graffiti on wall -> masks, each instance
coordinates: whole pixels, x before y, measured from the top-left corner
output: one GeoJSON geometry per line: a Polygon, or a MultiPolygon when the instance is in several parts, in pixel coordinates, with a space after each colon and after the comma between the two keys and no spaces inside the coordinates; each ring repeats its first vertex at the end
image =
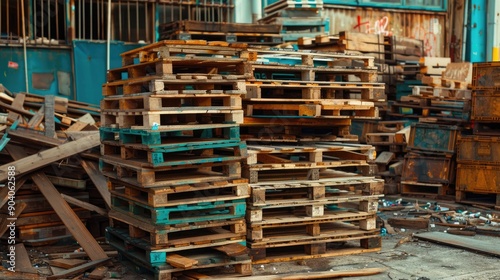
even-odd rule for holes
{"type": "Polygon", "coordinates": [[[352,28],[355,30],[359,32],[365,32],[363,33],[382,35],[386,36],[390,36],[392,35],[392,31],[388,30],[389,22],[389,17],[385,16],[381,18],[374,21],[373,23],[368,20],[369,21],[363,21],[361,17],[358,14],[357,19],[357,24],[352,28]]]}
{"type": "Polygon", "coordinates": [[[381,35],[386,36],[390,36],[394,35],[405,36],[410,38],[422,40],[424,44],[424,51],[426,56],[437,56],[440,52],[438,44],[438,39],[441,33],[439,21],[436,17],[429,20],[412,27],[410,34],[405,34],[404,28],[400,32],[403,34],[393,34],[398,32],[393,32],[394,28],[391,28],[391,24],[389,16],[382,16],[381,18],[377,18],[373,20],[368,19],[364,19],[358,14],[356,23],[353,27],[353,30],[364,33],[381,35]]]}

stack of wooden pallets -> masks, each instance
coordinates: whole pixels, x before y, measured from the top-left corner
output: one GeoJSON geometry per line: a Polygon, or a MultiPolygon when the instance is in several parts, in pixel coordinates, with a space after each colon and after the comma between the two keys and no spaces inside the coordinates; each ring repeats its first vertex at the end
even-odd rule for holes
{"type": "Polygon", "coordinates": [[[240,140],[238,125],[243,121],[241,97],[246,92],[245,83],[248,74],[247,61],[252,58],[244,44],[229,44],[225,42],[185,41],[163,41],[122,54],[123,67],[109,70],[107,83],[103,85],[101,140],[100,170],[108,179],[108,185],[111,191],[111,210],[109,214],[111,226],[107,230],[107,240],[125,257],[131,260],[138,266],[155,272],[158,279],[170,279],[178,272],[193,273],[189,270],[231,266],[237,274],[251,274],[251,260],[245,245],[246,233],[246,199],[249,195],[248,181],[241,178],[241,161],[246,155],[246,144],[240,140]]]}
{"type": "Polygon", "coordinates": [[[500,186],[499,182],[500,170],[500,161],[498,145],[500,132],[500,112],[498,102],[500,99],[500,63],[496,62],[473,63],[472,86],[472,106],[471,119],[474,123],[473,131],[473,135],[464,136],[460,136],[457,142],[457,159],[456,200],[460,202],[478,204],[494,205],[498,210],[500,207],[500,186]]]}
{"type": "Polygon", "coordinates": [[[315,258],[375,251],[380,250],[380,239],[375,222],[379,194],[383,192],[383,180],[357,174],[352,171],[368,172],[373,150],[372,146],[341,142],[358,140],[349,134],[349,127],[352,119],[378,119],[378,114],[372,100],[379,90],[383,92],[383,85],[374,82],[376,75],[372,57],[327,54],[315,52],[277,50],[258,52],[257,60],[251,64],[252,78],[247,79],[247,93],[244,102],[245,115],[242,136],[247,142],[249,155],[243,167],[243,175],[250,180],[251,194],[247,209],[248,239],[254,263],[264,263],[315,258]],[[351,74],[361,81],[356,82],[342,81],[351,74]]]}
{"type": "Polygon", "coordinates": [[[283,41],[296,41],[300,38],[306,36],[314,36],[328,33],[329,27],[329,23],[328,19],[322,16],[323,4],[323,0],[280,0],[268,6],[264,9],[266,16],[259,20],[259,23],[266,25],[272,24],[282,26],[281,34],[283,37],[283,41]]]}

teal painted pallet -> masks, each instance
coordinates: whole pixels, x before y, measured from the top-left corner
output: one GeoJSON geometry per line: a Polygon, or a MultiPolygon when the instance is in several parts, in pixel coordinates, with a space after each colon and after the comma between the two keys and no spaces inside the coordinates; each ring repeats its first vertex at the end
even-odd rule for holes
{"type": "Polygon", "coordinates": [[[121,145],[114,143],[111,144],[104,141],[101,147],[101,154],[105,156],[114,156],[119,157],[124,160],[135,161],[149,167],[193,165],[221,162],[228,162],[243,159],[247,154],[245,142],[235,141],[229,141],[215,141],[204,143],[198,143],[189,145],[188,143],[158,146],[150,148],[136,145],[121,145]]]}
{"type": "Polygon", "coordinates": [[[216,245],[216,243],[225,242],[238,239],[245,239],[246,229],[246,223],[244,218],[233,219],[217,221],[201,222],[192,224],[174,225],[154,225],[114,210],[109,210],[110,225],[112,228],[124,230],[131,238],[138,238],[148,241],[152,249],[161,249],[174,248],[187,247],[192,248],[198,246],[216,245]]]}
{"type": "MultiPolygon", "coordinates": [[[[163,266],[163,268],[175,268],[167,264],[167,258],[169,254],[173,254],[182,251],[184,256],[186,249],[180,248],[175,248],[171,250],[152,250],[148,242],[142,239],[132,238],[129,236],[125,230],[108,227],[106,230],[106,238],[109,244],[130,256],[139,257],[142,263],[150,267],[158,267],[163,266]]],[[[227,244],[232,244],[237,243],[246,246],[246,241],[242,239],[230,241],[227,244]]],[[[208,251],[205,247],[203,251],[208,251]]],[[[226,259],[230,259],[226,255],[226,259]]],[[[249,259],[248,254],[246,259],[249,259]]],[[[214,247],[213,245],[207,247],[214,247]]],[[[215,246],[221,246],[220,244],[215,246]]]]}
{"type": "MultiPolygon", "coordinates": [[[[233,124],[221,125],[196,126],[194,125],[179,126],[178,128],[172,128],[175,130],[148,130],[120,128],[102,127],[100,129],[100,136],[102,141],[119,141],[120,144],[140,144],[147,145],[151,147],[156,146],[161,146],[167,139],[186,139],[191,142],[197,139],[201,141],[210,140],[213,138],[221,138],[225,140],[239,140],[240,137],[239,126],[233,124]]],[[[190,143],[186,143],[186,145],[190,145],[190,143]]]]}
{"type": "Polygon", "coordinates": [[[173,186],[150,188],[141,188],[118,180],[108,179],[108,188],[113,194],[154,207],[160,207],[182,205],[192,202],[194,198],[200,202],[209,202],[244,198],[248,198],[250,194],[250,190],[247,179],[238,179],[231,180],[218,180],[202,183],[184,184],[177,186],[173,186]]]}
{"type": "Polygon", "coordinates": [[[240,199],[224,201],[206,202],[194,203],[187,205],[182,205],[167,207],[153,207],[131,200],[111,194],[111,200],[112,208],[116,210],[141,219],[157,225],[186,224],[190,223],[239,218],[244,217],[246,213],[246,203],[245,199],[240,199]]]}

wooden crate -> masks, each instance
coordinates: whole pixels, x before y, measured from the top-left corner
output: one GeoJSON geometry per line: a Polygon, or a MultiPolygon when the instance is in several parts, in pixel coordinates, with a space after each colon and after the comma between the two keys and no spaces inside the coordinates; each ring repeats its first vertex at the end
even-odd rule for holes
{"type": "Polygon", "coordinates": [[[500,62],[486,62],[482,63],[474,63],[473,66],[472,85],[474,89],[487,88],[500,88],[500,62]]]}
{"type": "Polygon", "coordinates": [[[473,91],[472,101],[471,120],[476,121],[496,122],[500,120],[500,92],[486,91],[473,91]]]}
{"type": "Polygon", "coordinates": [[[459,136],[457,140],[457,163],[484,164],[491,164],[500,165],[500,137],[484,136],[459,136]]]}
{"type": "Polygon", "coordinates": [[[420,123],[414,123],[411,127],[410,133],[410,137],[407,148],[411,150],[431,151],[435,152],[454,153],[455,151],[455,144],[459,128],[456,126],[439,125],[420,123]]]}
{"type": "Polygon", "coordinates": [[[410,152],[405,156],[405,160],[401,181],[409,181],[425,183],[438,183],[449,184],[454,182],[454,162],[450,156],[430,156],[410,152]]]}
{"type": "Polygon", "coordinates": [[[459,191],[479,192],[484,193],[500,193],[500,166],[493,165],[477,164],[458,164],[457,168],[456,185],[456,189],[459,191]]]}

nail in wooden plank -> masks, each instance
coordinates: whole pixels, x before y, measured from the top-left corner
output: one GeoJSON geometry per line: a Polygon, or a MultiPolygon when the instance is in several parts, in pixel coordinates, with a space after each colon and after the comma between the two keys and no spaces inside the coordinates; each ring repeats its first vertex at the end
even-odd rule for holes
{"type": "Polygon", "coordinates": [[[100,140],[99,133],[97,132],[93,134],[83,138],[60,145],[60,146],[45,150],[33,155],[21,157],[13,162],[0,166],[0,182],[7,180],[7,172],[9,166],[14,166],[16,171],[16,177],[26,173],[60,160],[87,150],[97,146],[100,144],[100,140]]]}

